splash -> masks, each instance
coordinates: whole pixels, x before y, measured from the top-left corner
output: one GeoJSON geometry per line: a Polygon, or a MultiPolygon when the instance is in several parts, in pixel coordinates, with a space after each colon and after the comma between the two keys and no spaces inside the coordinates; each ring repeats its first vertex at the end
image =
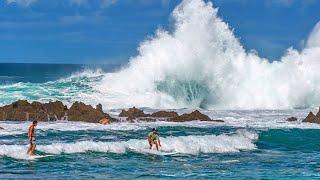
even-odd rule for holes
{"type": "MultiPolygon", "coordinates": [[[[305,48],[299,51],[289,47],[286,54],[277,61],[271,62],[251,52],[246,52],[228,25],[217,16],[217,12],[212,3],[201,0],[185,0],[173,10],[172,14],[173,24],[173,30],[169,31],[162,29],[158,29],[153,37],[144,41],[138,49],[138,55],[131,58],[127,66],[115,73],[103,73],[99,78],[89,82],[84,82],[79,79],[75,80],[82,83],[74,85],[75,88],[57,88],[55,82],[47,85],[54,88],[47,93],[43,93],[36,97],[28,98],[33,94],[18,96],[26,92],[16,91],[15,97],[44,100],[53,98],[71,102],[75,100],[79,100],[92,104],[102,103],[106,108],[120,108],[133,106],[159,108],[181,108],[230,109],[284,109],[312,107],[320,104],[320,72],[318,68],[320,64],[320,24],[317,24],[306,42],[305,48]],[[58,90],[57,94],[51,94],[58,90]]],[[[0,88],[6,94],[9,88],[0,88]]],[[[74,82],[70,77],[67,82],[74,82]]],[[[34,85],[36,86],[45,87],[42,85],[34,85]]]]}
{"type": "Polygon", "coordinates": [[[173,11],[172,16],[174,20],[174,30],[171,32],[159,29],[154,37],[142,43],[137,57],[131,58],[128,67],[116,73],[106,74],[101,83],[93,88],[106,95],[105,99],[108,104],[127,106],[145,106],[159,108],[199,107],[208,109],[219,108],[234,109],[232,108],[251,109],[302,108],[320,104],[320,74],[318,70],[320,54],[319,24],[315,27],[308,40],[305,48],[300,52],[291,48],[280,60],[271,63],[266,59],[261,58],[256,54],[245,51],[226,23],[217,16],[217,11],[210,2],[207,3],[201,0],[185,0],[173,11]]]}

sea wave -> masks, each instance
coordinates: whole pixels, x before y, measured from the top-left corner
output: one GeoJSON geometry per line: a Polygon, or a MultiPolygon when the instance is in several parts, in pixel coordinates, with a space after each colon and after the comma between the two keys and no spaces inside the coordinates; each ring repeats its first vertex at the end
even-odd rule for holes
{"type": "MultiPolygon", "coordinates": [[[[94,152],[111,153],[122,153],[133,152],[145,154],[155,154],[162,155],[168,153],[172,153],[196,155],[200,153],[230,153],[239,152],[242,150],[252,150],[256,148],[254,143],[258,138],[258,133],[245,130],[238,130],[237,132],[232,134],[210,135],[203,135],[205,136],[196,135],[172,137],[162,137],[161,142],[162,146],[160,152],[153,150],[149,150],[148,144],[146,140],[136,139],[132,139],[127,141],[113,142],[105,142],[83,141],[68,143],[56,143],[45,145],[38,145],[37,150],[44,153],[58,155],[62,153],[70,154],[77,153],[82,153],[90,151],[94,152]]],[[[5,156],[17,159],[30,159],[26,153],[27,146],[19,145],[0,145],[0,156],[5,156]]]]}
{"type": "Polygon", "coordinates": [[[247,52],[242,46],[229,26],[217,15],[218,9],[213,7],[213,3],[200,0],[184,0],[174,10],[171,17],[173,21],[172,30],[159,29],[152,38],[146,40],[138,47],[138,55],[130,59],[128,65],[117,72],[109,73],[101,73],[87,72],[78,74],[66,79],[39,84],[31,83],[21,83],[8,86],[0,86],[0,93],[4,95],[0,97],[0,102],[8,103],[18,99],[38,100],[45,101],[56,99],[68,102],[79,100],[92,104],[102,103],[105,108],[120,108],[133,106],[159,108],[182,108],[186,107],[193,108],[198,107],[206,109],[284,109],[313,107],[320,104],[320,71],[318,70],[320,53],[320,27],[319,22],[314,28],[306,41],[306,45],[300,51],[292,48],[277,61],[272,62],[267,59],[260,57],[252,51],[247,52]]]}

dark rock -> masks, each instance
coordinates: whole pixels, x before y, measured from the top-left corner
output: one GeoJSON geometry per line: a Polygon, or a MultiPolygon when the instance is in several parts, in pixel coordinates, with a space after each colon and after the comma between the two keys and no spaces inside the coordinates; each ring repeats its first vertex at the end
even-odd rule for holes
{"type": "Polygon", "coordinates": [[[141,110],[137,108],[133,107],[134,108],[130,108],[126,111],[127,110],[122,110],[120,114],[119,113],[119,117],[125,117],[128,119],[126,120],[131,120],[136,119],[142,117],[147,117],[151,115],[146,114],[141,110]]]}
{"type": "Polygon", "coordinates": [[[173,118],[179,116],[178,113],[177,113],[173,111],[157,111],[159,112],[155,112],[151,114],[151,117],[168,118],[173,118]]]}
{"type": "Polygon", "coordinates": [[[102,106],[98,105],[96,109],[89,105],[84,105],[86,104],[79,102],[75,102],[69,110],[62,102],[58,101],[46,103],[34,102],[30,103],[25,100],[20,100],[8,105],[0,107],[0,120],[12,120],[16,121],[31,120],[43,121],[58,120],[82,121],[89,122],[99,122],[100,118],[107,117],[111,120],[114,120],[110,116],[102,111],[102,106]]]}
{"type": "Polygon", "coordinates": [[[210,121],[222,123],[225,121],[221,120],[217,119],[219,120],[212,120],[210,121]]]}
{"type": "Polygon", "coordinates": [[[103,111],[102,105],[100,104],[99,103],[96,107],[97,110],[102,111],[103,111]]]}
{"type": "Polygon", "coordinates": [[[55,102],[44,103],[43,105],[43,109],[44,109],[48,117],[46,117],[50,120],[59,120],[63,118],[67,113],[68,109],[67,106],[63,105],[63,103],[59,101],[55,101],[55,102]]]}
{"type": "Polygon", "coordinates": [[[316,115],[316,118],[319,119],[320,119],[320,106],[319,109],[316,115]]]}
{"type": "Polygon", "coordinates": [[[311,111],[308,115],[302,122],[316,123],[320,123],[320,121],[311,111]]]}
{"type": "Polygon", "coordinates": [[[295,117],[290,117],[289,119],[288,117],[286,121],[293,122],[291,121],[295,121],[299,120],[295,117]]]}
{"type": "Polygon", "coordinates": [[[177,117],[172,118],[171,121],[181,122],[188,121],[196,120],[205,121],[209,121],[211,120],[208,116],[201,113],[200,111],[196,110],[190,113],[186,113],[181,115],[177,117]]]}
{"type": "Polygon", "coordinates": [[[87,105],[81,102],[75,102],[70,108],[68,111],[68,120],[73,121],[81,121],[97,123],[104,117],[107,115],[102,111],[102,108],[98,108],[96,109],[91,106],[92,105],[87,105]]]}
{"type": "MultiPolygon", "coordinates": [[[[190,113],[182,114],[180,117],[177,112],[171,111],[161,111],[155,112],[151,114],[146,114],[141,110],[137,108],[134,107],[127,110],[122,110],[120,114],[119,113],[119,117],[126,117],[126,120],[131,122],[140,121],[144,121],[151,122],[160,120],[161,121],[169,121],[180,122],[196,120],[206,121],[210,121],[211,119],[197,110],[190,113]]],[[[214,120],[217,122],[223,122],[225,121],[219,120],[214,120]]]]}

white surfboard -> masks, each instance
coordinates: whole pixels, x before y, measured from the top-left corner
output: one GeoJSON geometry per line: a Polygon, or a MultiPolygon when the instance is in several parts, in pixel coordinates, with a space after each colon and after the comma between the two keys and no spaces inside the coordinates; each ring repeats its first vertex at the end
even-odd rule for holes
{"type": "Polygon", "coordinates": [[[35,156],[30,156],[29,159],[32,160],[38,159],[48,157],[54,156],[52,155],[33,155],[35,156]]]}
{"type": "Polygon", "coordinates": [[[145,154],[151,154],[165,156],[177,154],[176,152],[171,152],[161,151],[161,148],[159,151],[155,149],[146,149],[142,152],[145,154]]]}

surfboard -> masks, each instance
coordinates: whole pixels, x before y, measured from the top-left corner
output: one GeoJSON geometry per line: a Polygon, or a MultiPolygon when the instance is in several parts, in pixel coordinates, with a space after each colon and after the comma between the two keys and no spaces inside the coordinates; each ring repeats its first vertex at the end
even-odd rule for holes
{"type": "Polygon", "coordinates": [[[151,154],[165,156],[177,154],[176,152],[171,152],[161,151],[161,149],[158,151],[153,149],[149,150],[151,149],[147,149],[142,152],[145,154],[151,154]]]}
{"type": "Polygon", "coordinates": [[[54,155],[33,155],[35,156],[30,156],[29,159],[31,160],[43,158],[50,157],[54,155]]]}

